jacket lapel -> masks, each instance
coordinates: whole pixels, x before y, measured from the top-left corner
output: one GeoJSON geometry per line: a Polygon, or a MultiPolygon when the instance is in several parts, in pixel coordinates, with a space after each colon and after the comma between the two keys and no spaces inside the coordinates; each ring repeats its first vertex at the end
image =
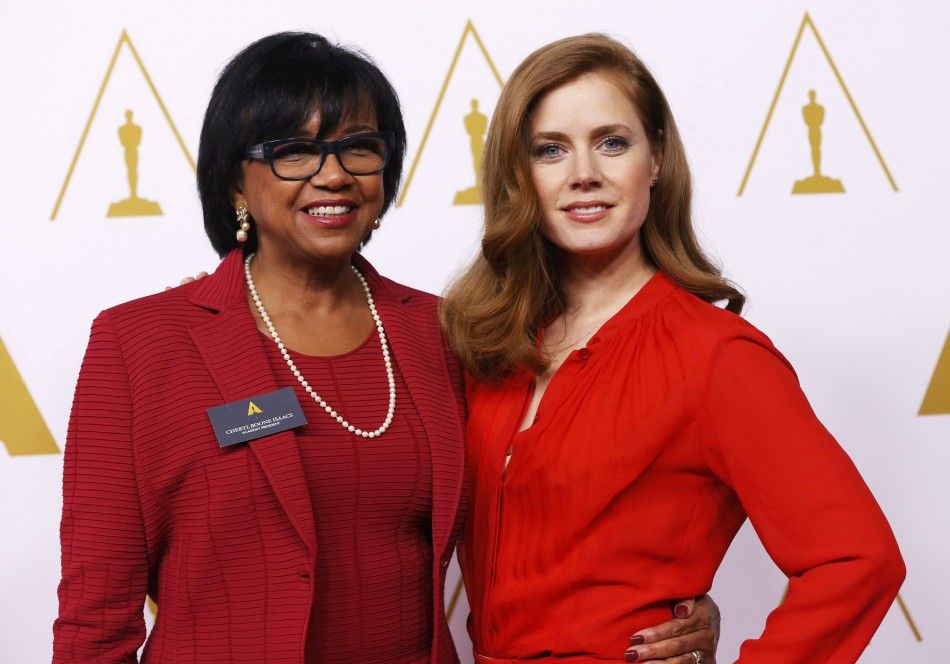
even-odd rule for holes
{"type": "MultiPolygon", "coordinates": [[[[263,338],[257,328],[246,302],[241,251],[236,249],[226,257],[214,274],[199,282],[192,295],[191,302],[218,312],[213,317],[192,327],[191,336],[210,374],[216,383],[224,403],[275,390],[279,387],[266,356],[263,338]]],[[[294,431],[289,430],[253,440],[248,444],[291,522],[306,545],[313,559],[316,552],[316,537],[312,504],[294,431]]]]}
{"type": "Polygon", "coordinates": [[[438,557],[443,554],[453,527],[463,485],[463,436],[461,419],[446,365],[441,336],[433,308],[409,305],[414,291],[380,277],[364,258],[358,255],[353,259],[370,284],[394,357],[422,422],[428,440],[431,458],[433,492],[432,521],[434,553],[438,557]]]}

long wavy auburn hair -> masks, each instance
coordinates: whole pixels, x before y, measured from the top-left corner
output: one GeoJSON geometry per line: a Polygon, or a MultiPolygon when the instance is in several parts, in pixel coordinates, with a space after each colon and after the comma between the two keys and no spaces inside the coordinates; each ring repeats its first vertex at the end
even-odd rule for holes
{"type": "Polygon", "coordinates": [[[727,301],[726,308],[739,314],[745,301],[744,295],[721,275],[721,271],[702,251],[693,228],[691,213],[691,179],[683,145],[666,98],[643,62],[624,45],[602,34],[589,34],[558,40],[535,51],[518,66],[501,93],[487,135],[482,167],[485,225],[480,254],[448,290],[439,313],[446,337],[468,372],[478,380],[498,380],[520,365],[539,373],[547,369],[551,360],[538,348],[537,339],[541,327],[562,312],[566,302],[560,283],[558,250],[540,233],[541,207],[532,179],[530,155],[530,128],[534,110],[545,93],[594,71],[609,76],[632,101],[661,165],[657,184],[652,188],[648,212],[639,235],[644,258],[679,285],[707,302],[727,301]]]}

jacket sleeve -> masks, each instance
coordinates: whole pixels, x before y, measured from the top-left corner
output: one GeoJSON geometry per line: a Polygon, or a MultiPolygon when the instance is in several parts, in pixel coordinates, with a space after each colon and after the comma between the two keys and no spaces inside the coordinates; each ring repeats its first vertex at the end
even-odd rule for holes
{"type": "Polygon", "coordinates": [[[143,615],[148,573],[147,549],[132,450],[130,392],[126,370],[111,320],[105,312],[93,322],[90,340],[80,372],[70,418],[64,456],[63,511],[61,524],[62,578],[58,588],[59,610],[54,626],[53,663],[136,663],[136,653],[146,635],[143,615]]]}
{"type": "Polygon", "coordinates": [[[827,662],[837,664],[856,661],[890,607],[906,574],[896,540],[881,510],[849,457],[819,422],[808,403],[789,364],[764,340],[735,338],[722,343],[710,373],[703,424],[710,466],[736,493],[769,555],[789,578],[789,590],[783,603],[769,615],[763,635],[743,643],[738,661],[745,663],[827,662]]]}

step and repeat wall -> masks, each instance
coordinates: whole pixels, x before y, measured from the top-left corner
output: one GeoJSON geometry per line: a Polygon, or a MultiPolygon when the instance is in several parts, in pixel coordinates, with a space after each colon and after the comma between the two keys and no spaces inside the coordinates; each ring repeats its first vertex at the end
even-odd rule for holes
{"type": "MultiPolygon", "coordinates": [[[[364,50],[380,64],[401,95],[410,143],[399,201],[364,252],[384,275],[438,293],[476,250],[482,215],[472,153],[478,151],[502,84],[520,60],[536,47],[560,37],[590,31],[604,31],[629,43],[649,63],[673,105],[695,175],[697,225],[708,249],[750,296],[745,316],[766,332],[792,361],[817,413],[855,461],[890,519],[907,560],[908,579],[861,662],[948,661],[950,642],[946,619],[950,582],[948,521],[950,452],[950,173],[950,95],[945,68],[950,59],[950,7],[941,2],[585,2],[548,1],[457,3],[361,2],[54,3],[42,0],[0,8],[0,129],[2,133],[0,247],[0,662],[48,661],[59,569],[62,452],[72,394],[92,317],[103,308],[157,290],[217,263],[203,232],[195,185],[195,159],[203,111],[215,78],[228,58],[253,39],[280,30],[311,30],[364,50]]],[[[785,582],[747,525],[731,548],[712,589],[724,615],[719,661],[732,661],[742,640],[760,634],[766,614],[782,599],[785,582]]],[[[454,564],[446,591],[453,630],[464,662],[472,660],[463,625],[468,611],[454,564]]]]}

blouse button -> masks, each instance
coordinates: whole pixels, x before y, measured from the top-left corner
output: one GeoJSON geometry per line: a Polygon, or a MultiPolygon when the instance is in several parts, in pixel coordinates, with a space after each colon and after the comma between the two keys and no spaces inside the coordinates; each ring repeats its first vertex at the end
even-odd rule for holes
{"type": "Polygon", "coordinates": [[[587,361],[591,356],[591,352],[588,348],[584,347],[578,351],[578,355],[579,359],[583,361],[587,361]]]}

